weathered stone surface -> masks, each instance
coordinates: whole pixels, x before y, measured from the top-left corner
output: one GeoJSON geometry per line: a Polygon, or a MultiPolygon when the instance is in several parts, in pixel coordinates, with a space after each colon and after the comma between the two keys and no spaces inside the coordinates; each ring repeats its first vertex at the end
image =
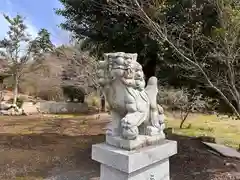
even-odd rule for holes
{"type": "Polygon", "coordinates": [[[24,115],[24,113],[23,109],[19,108],[18,106],[14,104],[10,104],[5,102],[1,102],[0,105],[0,115],[15,116],[24,115]]]}
{"type": "Polygon", "coordinates": [[[11,108],[12,108],[13,105],[5,102],[1,102],[0,105],[0,110],[7,110],[11,108]]]}
{"type": "Polygon", "coordinates": [[[104,143],[102,144],[93,145],[92,150],[92,159],[93,159],[101,163],[101,175],[100,180],[107,180],[111,179],[118,180],[145,180],[149,179],[149,180],[153,179],[158,180],[165,180],[169,179],[169,157],[177,153],[177,143],[174,141],[164,140],[161,144],[144,147],[138,150],[129,151],[114,147],[115,146],[110,146],[104,143]]]}
{"type": "Polygon", "coordinates": [[[87,104],[82,103],[78,103],[62,102],[48,101],[44,101],[46,102],[40,102],[36,104],[39,108],[39,111],[43,113],[51,113],[55,114],[74,113],[83,113],[88,111],[88,107],[87,104]]]}
{"type": "Polygon", "coordinates": [[[102,164],[100,172],[101,174],[100,180],[143,180],[170,180],[169,169],[169,160],[167,159],[164,160],[159,162],[150,167],[147,167],[143,169],[139,172],[132,173],[130,174],[120,171],[108,166],[102,164]]]}
{"type": "Polygon", "coordinates": [[[211,143],[203,142],[203,143],[212,149],[216,151],[222,155],[227,157],[231,157],[238,158],[240,159],[240,153],[236,150],[234,149],[223,145],[211,143]]]}
{"type": "Polygon", "coordinates": [[[117,53],[110,53],[104,54],[104,61],[99,61],[99,82],[102,88],[110,109],[112,117],[112,121],[107,128],[106,143],[94,145],[92,147],[92,159],[101,163],[100,180],[169,180],[169,157],[177,153],[177,143],[174,141],[169,141],[165,139],[165,135],[163,131],[165,127],[164,120],[163,108],[157,104],[158,85],[156,77],[151,77],[147,83],[146,89],[145,84],[144,76],[141,65],[137,61],[137,54],[119,52],[117,53]]]}
{"type": "Polygon", "coordinates": [[[211,143],[216,143],[216,138],[208,136],[200,136],[195,139],[199,139],[201,141],[211,143]]]}
{"type": "Polygon", "coordinates": [[[140,135],[134,140],[128,140],[124,139],[119,136],[108,136],[107,134],[106,139],[106,143],[113,146],[120,148],[126,149],[127,150],[131,150],[140,149],[140,148],[152,145],[156,145],[159,144],[164,141],[163,136],[161,135],[150,136],[140,135]]]}
{"type": "Polygon", "coordinates": [[[21,109],[17,107],[12,104],[10,104],[3,102],[0,105],[0,114],[5,115],[28,115],[40,113],[62,114],[67,113],[83,113],[88,111],[88,107],[87,104],[81,103],[74,103],[62,102],[48,101],[45,101],[36,103],[30,102],[24,102],[21,109]]]}
{"type": "Polygon", "coordinates": [[[25,114],[29,115],[33,114],[37,114],[40,113],[39,107],[40,108],[38,103],[34,104],[36,103],[30,102],[23,102],[22,106],[22,110],[23,109],[25,114]]]}
{"type": "Polygon", "coordinates": [[[129,140],[135,140],[140,135],[152,136],[159,135],[164,139],[165,137],[163,130],[165,128],[164,121],[163,108],[159,105],[157,103],[158,85],[156,77],[151,77],[147,83],[147,87],[145,89],[145,82],[142,67],[137,61],[137,54],[119,52],[115,53],[108,53],[104,54],[105,61],[99,61],[99,82],[102,87],[112,115],[112,120],[107,129],[107,136],[120,137],[129,140]]]}
{"type": "Polygon", "coordinates": [[[129,151],[118,148],[111,146],[108,145],[104,143],[102,144],[93,145],[92,150],[92,159],[97,161],[101,163],[127,173],[131,173],[146,167],[168,158],[173,155],[177,153],[177,143],[174,141],[165,140],[159,145],[155,145],[142,148],[138,150],[129,151]]]}

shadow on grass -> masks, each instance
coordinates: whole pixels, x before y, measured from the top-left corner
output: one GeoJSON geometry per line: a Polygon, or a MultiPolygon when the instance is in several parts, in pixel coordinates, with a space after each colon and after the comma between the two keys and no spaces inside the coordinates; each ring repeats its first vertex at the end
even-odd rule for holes
{"type": "Polygon", "coordinates": [[[222,157],[215,154],[211,153],[205,145],[201,143],[201,139],[194,137],[190,137],[173,134],[169,135],[168,139],[178,141],[178,154],[170,158],[171,168],[171,175],[173,180],[193,180],[191,179],[198,180],[207,180],[220,179],[229,180],[233,179],[236,180],[240,179],[240,161],[236,159],[222,157]],[[234,165],[235,166],[226,166],[227,163],[234,165]]]}
{"type": "Polygon", "coordinates": [[[15,179],[18,177],[22,177],[23,179],[30,180],[31,178],[36,179],[39,177],[39,179],[48,177],[55,174],[73,170],[78,170],[83,175],[91,173],[92,176],[98,175],[99,171],[99,165],[95,162],[91,160],[91,145],[97,143],[104,142],[104,135],[93,135],[89,136],[85,135],[79,136],[70,136],[51,133],[45,133],[41,134],[20,135],[4,134],[0,134],[0,144],[1,148],[0,157],[0,180],[9,179],[15,179]]]}

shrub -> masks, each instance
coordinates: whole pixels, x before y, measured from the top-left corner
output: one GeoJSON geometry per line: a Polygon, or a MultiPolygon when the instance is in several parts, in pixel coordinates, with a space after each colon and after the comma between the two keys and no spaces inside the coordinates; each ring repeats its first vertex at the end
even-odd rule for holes
{"type": "Polygon", "coordinates": [[[30,76],[30,75],[26,77],[25,78],[25,79],[21,81],[19,90],[23,93],[34,97],[38,97],[44,100],[56,101],[60,101],[64,99],[62,90],[61,85],[61,79],[57,77],[47,77],[34,75],[30,76]]]}
{"type": "Polygon", "coordinates": [[[188,96],[189,96],[188,92],[183,90],[184,89],[176,89],[169,87],[167,88],[165,87],[161,87],[160,86],[159,91],[157,98],[158,104],[164,105],[170,110],[180,110],[182,106],[182,105],[187,104],[188,100],[188,96]]]}
{"type": "Polygon", "coordinates": [[[71,102],[74,102],[74,99],[77,99],[78,101],[79,102],[84,103],[85,97],[85,92],[83,88],[81,87],[79,87],[71,85],[66,85],[68,86],[62,86],[62,90],[65,97],[66,98],[70,99],[71,102]]]}
{"type": "MultiPolygon", "coordinates": [[[[16,105],[20,108],[21,108],[24,102],[25,98],[20,96],[20,97],[17,98],[17,101],[16,105]]],[[[8,100],[8,103],[12,104],[13,102],[13,98],[12,98],[8,100]]]]}
{"type": "Polygon", "coordinates": [[[54,87],[53,85],[52,87],[48,89],[47,87],[44,89],[40,89],[40,90],[36,92],[35,97],[38,97],[44,100],[53,101],[60,101],[64,99],[61,87],[56,86],[54,87]]]}
{"type": "Polygon", "coordinates": [[[100,108],[101,104],[101,102],[100,97],[96,94],[98,93],[92,93],[88,95],[86,99],[87,104],[90,106],[100,108]]]}
{"type": "Polygon", "coordinates": [[[178,89],[170,87],[160,87],[159,90],[158,97],[157,95],[157,100],[159,104],[164,105],[170,110],[180,110],[184,108],[190,104],[194,104],[191,110],[191,112],[195,112],[196,111],[201,112],[205,112],[214,109],[216,105],[217,101],[213,99],[206,97],[205,97],[198,91],[194,89],[193,90],[183,89],[178,89]]]}
{"type": "Polygon", "coordinates": [[[211,106],[213,101],[212,102],[209,98],[203,97],[203,95],[196,90],[192,90],[190,91],[186,89],[181,89],[167,88],[161,87],[157,98],[159,104],[167,106],[169,109],[174,110],[179,110],[180,112],[180,117],[182,121],[181,120],[180,128],[182,128],[184,123],[186,120],[189,114],[193,112],[203,112],[208,111],[211,106]]]}

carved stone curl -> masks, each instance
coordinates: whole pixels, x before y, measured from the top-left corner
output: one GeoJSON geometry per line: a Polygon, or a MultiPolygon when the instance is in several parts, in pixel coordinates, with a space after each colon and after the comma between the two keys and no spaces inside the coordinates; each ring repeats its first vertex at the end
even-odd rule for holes
{"type": "Polygon", "coordinates": [[[137,61],[137,54],[118,52],[116,53],[108,53],[104,54],[104,61],[100,61],[99,70],[99,82],[103,90],[111,112],[112,120],[107,129],[107,137],[120,137],[126,140],[136,140],[138,136],[144,135],[145,136],[157,136],[162,138],[160,139],[166,138],[163,132],[164,126],[164,116],[162,107],[158,105],[156,100],[158,91],[157,82],[157,77],[151,77],[148,82],[145,89],[145,82],[142,67],[137,61]]]}

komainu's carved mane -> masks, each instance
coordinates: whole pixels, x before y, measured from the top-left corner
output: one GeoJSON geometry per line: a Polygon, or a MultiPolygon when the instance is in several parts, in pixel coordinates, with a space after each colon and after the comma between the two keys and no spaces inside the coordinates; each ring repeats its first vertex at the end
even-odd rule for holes
{"type": "Polygon", "coordinates": [[[145,86],[144,75],[142,70],[142,66],[136,61],[137,57],[137,54],[128,54],[120,52],[121,53],[115,54],[117,53],[108,53],[104,54],[104,61],[100,61],[100,70],[99,72],[100,82],[103,86],[110,83],[117,78],[120,78],[122,81],[126,86],[130,86],[134,88],[139,90],[143,90],[145,86]]]}

